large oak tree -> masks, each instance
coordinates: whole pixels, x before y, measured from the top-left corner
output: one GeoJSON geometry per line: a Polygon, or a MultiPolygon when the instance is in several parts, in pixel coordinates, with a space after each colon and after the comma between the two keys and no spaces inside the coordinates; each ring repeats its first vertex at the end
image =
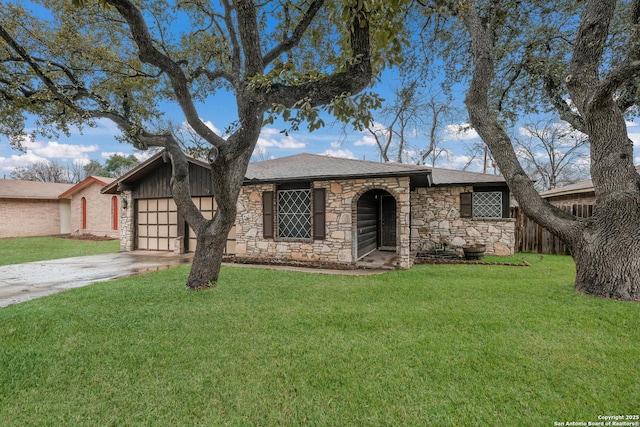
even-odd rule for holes
{"type": "Polygon", "coordinates": [[[339,103],[371,84],[373,72],[372,39],[398,53],[398,45],[392,34],[382,27],[391,25],[384,11],[397,6],[397,2],[356,1],[338,2],[319,0],[296,1],[204,0],[177,1],[95,0],[50,0],[36,4],[36,13],[28,11],[22,2],[3,2],[0,6],[0,89],[2,121],[0,131],[9,136],[19,136],[23,131],[25,114],[39,117],[37,130],[44,133],[58,131],[68,132],[71,126],[87,126],[97,119],[109,119],[120,127],[123,139],[138,148],[164,147],[172,162],[172,194],[181,213],[197,235],[197,246],[187,286],[193,289],[211,286],[217,281],[227,236],[236,219],[236,204],[248,164],[265,120],[274,117],[266,114],[281,113],[297,124],[308,119],[312,128],[320,125],[316,107],[326,105],[343,117],[352,112],[339,103]],[[158,127],[162,120],[161,101],[178,104],[190,128],[209,145],[208,159],[211,165],[211,186],[219,208],[212,220],[206,220],[190,199],[187,159],[173,133],[158,127]],[[238,120],[231,124],[226,138],[207,128],[203,105],[217,102],[216,94],[221,90],[233,92],[238,120]],[[382,26],[376,37],[372,36],[372,21],[382,26]]]}
{"type": "MultiPolygon", "coordinates": [[[[640,1],[590,0],[582,2],[564,2],[493,0],[460,0],[425,3],[427,11],[437,14],[450,13],[452,33],[465,34],[471,44],[463,47],[468,61],[463,64],[456,58],[458,76],[471,71],[465,102],[472,124],[489,148],[520,205],[527,215],[561,238],[570,246],[577,270],[575,289],[586,294],[630,301],[640,301],[640,177],[633,164],[633,146],[627,134],[625,116],[637,110],[640,72],[640,1]],[[563,119],[588,136],[590,143],[591,175],[595,190],[596,203],[593,217],[584,219],[571,216],[541,199],[519,162],[506,128],[510,119],[506,105],[518,105],[521,110],[531,110],[544,104],[555,108],[563,119]]],[[[450,50],[452,37],[444,43],[450,50]]]]}

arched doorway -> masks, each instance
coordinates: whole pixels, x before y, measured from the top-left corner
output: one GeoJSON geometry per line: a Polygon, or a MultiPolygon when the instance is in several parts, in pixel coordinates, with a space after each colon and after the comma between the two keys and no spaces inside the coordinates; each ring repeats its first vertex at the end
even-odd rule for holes
{"type": "Polygon", "coordinates": [[[358,259],[376,250],[397,252],[397,208],[396,199],[388,192],[381,189],[374,189],[366,192],[358,199],[357,204],[356,220],[357,224],[357,257],[358,259]]]}

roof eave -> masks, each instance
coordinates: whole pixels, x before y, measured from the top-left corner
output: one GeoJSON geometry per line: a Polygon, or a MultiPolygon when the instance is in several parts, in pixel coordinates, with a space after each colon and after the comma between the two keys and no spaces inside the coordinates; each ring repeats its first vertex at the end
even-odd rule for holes
{"type": "MultiPolygon", "coordinates": [[[[335,180],[354,179],[382,178],[387,177],[420,177],[425,175],[425,171],[415,172],[397,171],[399,172],[392,172],[369,174],[339,175],[336,174],[326,175],[291,177],[271,178],[245,178],[243,185],[251,185],[265,183],[275,183],[290,182],[311,181],[335,180]]],[[[430,175],[427,171],[426,175],[430,175]]]]}

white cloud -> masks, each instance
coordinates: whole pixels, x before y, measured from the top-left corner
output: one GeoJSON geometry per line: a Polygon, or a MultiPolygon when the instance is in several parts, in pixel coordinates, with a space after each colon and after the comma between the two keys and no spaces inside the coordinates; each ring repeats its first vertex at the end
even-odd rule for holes
{"type": "Polygon", "coordinates": [[[221,135],[221,131],[210,121],[203,121],[204,124],[210,129],[214,132],[219,135],[221,135]]]}
{"type": "Polygon", "coordinates": [[[463,123],[459,124],[453,124],[445,126],[445,139],[454,140],[470,140],[474,139],[479,138],[479,136],[475,129],[471,127],[470,123],[463,123]]]}
{"type": "Polygon", "coordinates": [[[7,174],[11,172],[14,168],[19,167],[27,167],[36,163],[44,161],[47,161],[47,159],[43,157],[38,156],[29,150],[25,153],[17,155],[12,155],[8,157],[0,157],[0,170],[7,174]]]}
{"type": "Polygon", "coordinates": [[[41,141],[37,141],[30,137],[26,136],[22,139],[21,143],[27,152],[32,151],[35,155],[51,159],[69,159],[71,160],[88,159],[88,153],[92,153],[99,150],[99,146],[95,144],[91,145],[61,144],[55,141],[51,141],[45,142],[41,141]]]}
{"type": "Polygon", "coordinates": [[[123,157],[127,157],[132,154],[138,161],[142,162],[148,159],[163,149],[160,147],[152,147],[144,151],[140,150],[135,150],[131,153],[127,153],[120,151],[111,151],[113,152],[104,151],[100,153],[100,157],[106,160],[115,155],[118,155],[123,157]]]}
{"type": "MultiPolygon", "coordinates": [[[[362,137],[353,143],[354,146],[376,146],[377,144],[374,136],[370,132],[362,133],[362,137]]],[[[385,139],[388,137],[389,132],[388,128],[384,125],[378,122],[374,122],[371,129],[382,138],[385,139]]]]}
{"type": "Polygon", "coordinates": [[[275,128],[263,128],[257,143],[257,146],[262,150],[266,150],[267,148],[286,149],[302,149],[306,147],[306,143],[298,140],[290,134],[286,135],[275,128]]]}
{"type": "Polygon", "coordinates": [[[376,146],[377,144],[375,139],[373,135],[369,134],[364,134],[362,137],[353,143],[354,146],[376,146]]]}
{"type": "Polygon", "coordinates": [[[20,142],[25,151],[23,153],[12,155],[8,157],[0,157],[0,170],[6,171],[10,171],[17,167],[28,167],[38,162],[47,161],[60,161],[64,162],[68,161],[72,163],[85,164],[89,162],[89,154],[99,150],[99,146],[94,144],[90,145],[66,144],[62,144],[55,141],[38,141],[27,135],[22,137],[20,142]]]}
{"type": "Polygon", "coordinates": [[[341,158],[356,159],[356,158],[353,153],[349,150],[343,149],[345,150],[333,150],[329,149],[320,154],[325,155],[331,157],[341,158]]]}
{"type": "Polygon", "coordinates": [[[113,156],[117,155],[125,157],[128,155],[123,152],[120,151],[116,152],[101,152],[100,155],[101,158],[108,159],[113,156]]]}
{"type": "Polygon", "coordinates": [[[631,133],[628,133],[629,140],[630,139],[633,143],[634,147],[640,147],[640,132],[635,132],[631,133]]]}

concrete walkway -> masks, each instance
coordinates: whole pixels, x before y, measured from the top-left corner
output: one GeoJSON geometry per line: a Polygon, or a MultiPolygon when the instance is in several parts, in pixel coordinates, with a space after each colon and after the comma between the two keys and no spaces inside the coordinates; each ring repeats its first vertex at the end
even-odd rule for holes
{"type": "MultiPolygon", "coordinates": [[[[193,254],[177,255],[171,252],[137,251],[87,256],[0,266],[0,308],[70,289],[112,279],[166,269],[179,265],[191,263],[193,254]]],[[[361,275],[379,274],[387,271],[378,269],[332,270],[298,267],[242,264],[224,264],[229,266],[262,268],[295,271],[320,274],[361,275]]]]}
{"type": "Polygon", "coordinates": [[[92,283],[159,270],[167,269],[182,264],[191,263],[191,255],[177,255],[169,253],[134,252],[136,253],[117,253],[77,257],[0,266],[0,308],[59,292],[68,289],[84,286],[92,283]]]}

